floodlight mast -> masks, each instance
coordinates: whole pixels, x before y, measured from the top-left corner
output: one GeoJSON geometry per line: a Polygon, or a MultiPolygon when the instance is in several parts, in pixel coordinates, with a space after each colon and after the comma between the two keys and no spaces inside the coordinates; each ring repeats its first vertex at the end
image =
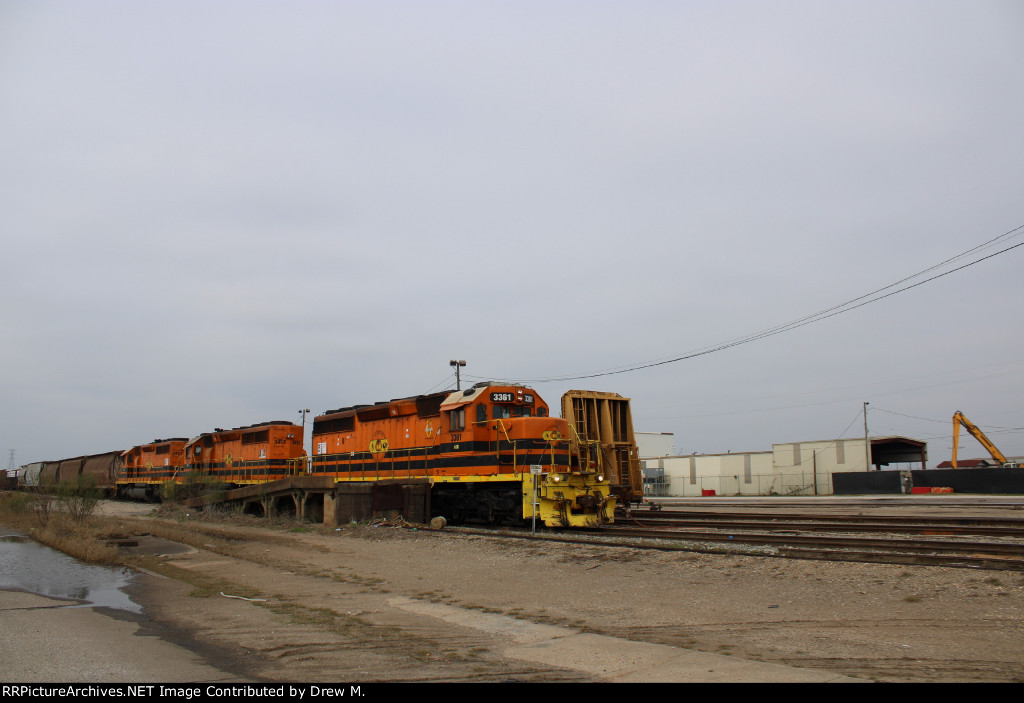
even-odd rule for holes
{"type": "MultiPolygon", "coordinates": [[[[300,409],[297,411],[302,417],[303,444],[305,444],[305,430],[306,418],[307,414],[311,413],[311,409],[306,408],[304,409],[300,409]]],[[[303,446],[303,452],[305,449],[303,446]]]]}
{"type": "Polygon", "coordinates": [[[465,360],[450,360],[450,366],[455,368],[456,373],[457,385],[457,391],[461,390],[460,373],[460,368],[467,365],[465,360]]]}

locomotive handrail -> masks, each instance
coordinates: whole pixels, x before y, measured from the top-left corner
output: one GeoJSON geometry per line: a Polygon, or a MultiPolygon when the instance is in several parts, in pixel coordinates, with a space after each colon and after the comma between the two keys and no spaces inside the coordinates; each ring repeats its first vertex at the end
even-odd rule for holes
{"type": "MultiPolygon", "coordinates": [[[[506,441],[512,445],[512,471],[514,476],[520,473],[516,470],[517,464],[517,454],[516,441],[511,439],[508,434],[507,429],[504,425],[503,418],[497,418],[497,428],[505,435],[506,441]]],[[[495,474],[501,473],[501,456],[500,437],[495,441],[496,459],[495,474]]]]}

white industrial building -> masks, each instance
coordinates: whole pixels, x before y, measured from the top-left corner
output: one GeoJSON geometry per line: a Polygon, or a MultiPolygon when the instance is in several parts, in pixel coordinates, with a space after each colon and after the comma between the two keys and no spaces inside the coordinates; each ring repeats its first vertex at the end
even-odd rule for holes
{"type": "Polygon", "coordinates": [[[634,435],[641,458],[649,458],[669,456],[675,455],[674,438],[674,433],[635,432],[634,435]]]}
{"type": "Polygon", "coordinates": [[[829,495],[833,493],[832,474],[842,472],[863,472],[897,464],[907,464],[923,469],[926,461],[926,443],[905,437],[870,437],[870,458],[866,454],[864,438],[824,440],[773,444],[771,451],[675,456],[661,456],[649,454],[650,444],[640,444],[639,437],[650,433],[637,433],[647,495],[683,496],[688,497],[712,495],[829,495]]]}

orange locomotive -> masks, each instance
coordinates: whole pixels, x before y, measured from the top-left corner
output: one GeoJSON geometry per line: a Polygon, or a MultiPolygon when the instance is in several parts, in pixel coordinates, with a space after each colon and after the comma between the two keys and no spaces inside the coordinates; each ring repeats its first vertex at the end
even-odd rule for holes
{"type": "Polygon", "coordinates": [[[117,492],[119,497],[127,497],[133,489],[141,489],[149,500],[159,499],[163,484],[183,481],[181,474],[184,463],[184,449],[188,438],[172,438],[170,439],[156,439],[149,444],[137,446],[123,452],[120,458],[120,465],[117,477],[117,492]]]}
{"type": "Polygon", "coordinates": [[[604,476],[592,468],[588,446],[571,435],[573,429],[566,420],[550,417],[548,405],[532,390],[523,386],[481,384],[462,391],[437,393],[364,406],[354,406],[326,412],[314,419],[311,474],[354,482],[427,478],[432,483],[432,513],[442,515],[456,522],[501,522],[537,519],[550,526],[595,526],[612,521],[616,501],[604,476]]]}
{"type": "Polygon", "coordinates": [[[303,429],[289,421],[273,421],[227,430],[217,428],[211,433],[204,433],[189,441],[184,447],[184,473],[196,475],[221,484],[238,486],[266,482],[304,473],[303,429]]]}
{"type": "Polygon", "coordinates": [[[162,497],[164,487],[192,480],[217,484],[228,487],[272,481],[305,472],[305,458],[302,427],[286,421],[275,421],[226,430],[219,428],[189,440],[184,438],[157,440],[149,444],[136,446],[122,453],[116,481],[118,495],[125,497],[143,490],[148,500],[162,497]]]}

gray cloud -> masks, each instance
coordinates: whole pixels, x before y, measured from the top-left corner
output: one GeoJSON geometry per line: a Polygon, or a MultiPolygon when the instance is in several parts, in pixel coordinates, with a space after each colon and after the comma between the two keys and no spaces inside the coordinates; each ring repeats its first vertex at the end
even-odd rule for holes
{"type": "MultiPolygon", "coordinates": [[[[1016,3],[468,3],[55,3],[6,3],[0,23],[0,226],[4,232],[0,430],[19,463],[130,446],[157,436],[184,435],[358,403],[424,392],[444,381],[450,357],[466,358],[473,378],[573,375],[664,358],[762,330],[874,290],[1022,224],[1024,16],[1016,3]]],[[[765,449],[773,442],[836,437],[870,400],[872,431],[928,438],[934,463],[948,457],[950,415],[959,408],[981,426],[1022,427],[1019,254],[1017,250],[874,305],[779,336],[685,362],[586,382],[539,384],[538,390],[552,405],[569,385],[611,390],[633,398],[638,430],[674,431],[679,452],[765,449]]],[[[1024,454],[1024,431],[993,434],[1006,454],[1024,454]]]]}

